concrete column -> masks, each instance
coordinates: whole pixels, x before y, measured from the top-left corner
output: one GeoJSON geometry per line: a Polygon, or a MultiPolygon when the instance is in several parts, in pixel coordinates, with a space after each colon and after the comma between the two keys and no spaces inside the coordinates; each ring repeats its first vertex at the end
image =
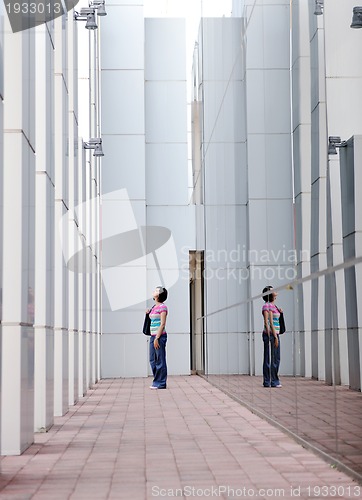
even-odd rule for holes
{"type": "Polygon", "coordinates": [[[35,165],[34,86],[34,29],[13,34],[10,27],[7,16],[4,16],[4,46],[3,50],[4,78],[3,92],[4,102],[3,179],[3,253],[1,266],[3,270],[2,285],[2,338],[1,353],[2,357],[1,376],[1,454],[12,455],[22,453],[33,441],[34,419],[34,337],[33,333],[34,311],[34,273],[35,165]]]}
{"type": "MultiPolygon", "coordinates": [[[[87,328],[86,319],[86,285],[87,273],[81,271],[78,278],[78,316],[79,314],[78,326],[78,396],[81,397],[87,392],[86,378],[86,326],[87,328]]],[[[77,213],[79,228],[79,233],[85,243],[86,223],[86,170],[87,168],[85,152],[83,148],[83,141],[79,139],[78,151],[79,149],[78,166],[78,206],[77,213]]]]}
{"type": "Polygon", "coordinates": [[[35,320],[34,333],[35,337],[34,388],[34,431],[46,430],[53,424],[54,406],[54,259],[54,240],[55,236],[54,207],[55,188],[53,139],[54,129],[54,84],[53,65],[54,55],[52,33],[43,25],[35,28],[36,34],[35,40],[36,46],[36,213],[35,286],[35,320]]]}
{"type": "Polygon", "coordinates": [[[68,408],[68,290],[68,274],[63,255],[62,249],[68,246],[69,229],[67,223],[69,205],[68,198],[68,162],[67,158],[68,144],[68,93],[67,88],[68,80],[66,72],[66,24],[61,17],[54,20],[55,45],[54,78],[55,90],[54,94],[55,112],[55,133],[54,137],[55,151],[55,214],[56,234],[54,254],[55,262],[55,293],[54,298],[55,302],[54,361],[54,411],[56,416],[65,414],[68,408]]]}
{"type": "MultiPolygon", "coordinates": [[[[76,248],[78,237],[78,223],[76,209],[78,202],[78,176],[79,172],[78,165],[78,106],[77,53],[78,49],[77,44],[77,23],[73,23],[69,25],[67,32],[68,84],[68,101],[69,105],[68,124],[69,132],[68,179],[69,219],[68,217],[69,231],[69,237],[73,240],[69,242],[69,248],[76,248]]],[[[69,360],[68,364],[69,372],[69,387],[68,389],[69,405],[73,405],[78,399],[78,379],[79,375],[78,342],[78,328],[79,306],[78,287],[79,269],[68,269],[68,310],[69,320],[68,327],[69,337],[68,352],[69,360]]]]}

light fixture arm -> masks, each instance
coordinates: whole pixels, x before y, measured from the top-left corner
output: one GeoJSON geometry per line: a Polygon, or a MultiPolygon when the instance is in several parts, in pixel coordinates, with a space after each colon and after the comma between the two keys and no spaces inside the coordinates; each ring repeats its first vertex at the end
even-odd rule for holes
{"type": "Polygon", "coordinates": [[[329,136],[328,145],[328,154],[331,155],[337,154],[337,148],[345,147],[347,146],[347,142],[343,140],[342,142],[341,137],[337,136],[329,136]]]}
{"type": "Polygon", "coordinates": [[[99,16],[103,16],[107,15],[107,13],[105,7],[105,0],[89,0],[89,7],[93,8],[97,10],[97,15],[99,16]]]}
{"type": "Polygon", "coordinates": [[[321,15],[323,14],[324,4],[324,0],[315,0],[315,8],[314,15],[321,15]]]}
{"type": "Polygon", "coordinates": [[[103,150],[102,147],[102,139],[100,138],[90,138],[88,142],[84,142],[83,144],[83,148],[86,149],[94,149],[93,157],[94,156],[104,156],[103,150]]]}
{"type": "Polygon", "coordinates": [[[86,21],[86,28],[89,29],[93,30],[98,28],[98,27],[95,21],[95,9],[90,7],[87,8],[83,8],[79,11],[81,12],[74,11],[74,20],[77,21],[86,21]]]}

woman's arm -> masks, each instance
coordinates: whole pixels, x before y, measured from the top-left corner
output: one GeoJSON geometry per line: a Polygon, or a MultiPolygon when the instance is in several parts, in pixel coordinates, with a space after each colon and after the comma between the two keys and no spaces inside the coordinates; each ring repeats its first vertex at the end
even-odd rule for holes
{"type": "Polygon", "coordinates": [[[264,325],[264,329],[267,334],[269,335],[270,333],[269,328],[269,324],[268,320],[269,316],[269,311],[267,310],[263,310],[264,325]]]}
{"type": "Polygon", "coordinates": [[[274,326],[273,315],[273,313],[271,309],[269,312],[270,320],[270,322],[272,333],[274,337],[275,341],[275,347],[278,347],[278,343],[279,343],[278,337],[274,326]]]}

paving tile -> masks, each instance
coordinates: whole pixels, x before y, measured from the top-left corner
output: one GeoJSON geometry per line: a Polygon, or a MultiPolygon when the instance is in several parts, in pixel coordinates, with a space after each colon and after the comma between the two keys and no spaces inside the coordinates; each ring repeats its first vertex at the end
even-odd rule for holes
{"type": "Polygon", "coordinates": [[[283,377],[283,388],[279,390],[265,389],[261,383],[261,377],[219,375],[207,377],[209,381],[246,404],[250,405],[260,412],[264,412],[267,418],[273,419],[289,430],[295,433],[321,450],[339,460],[358,474],[362,476],[362,461],[355,458],[362,455],[362,434],[361,430],[362,396],[360,392],[350,390],[344,386],[329,386],[320,381],[301,378],[283,377]]]}
{"type": "MultiPolygon", "coordinates": [[[[54,426],[46,434],[37,434],[33,445],[20,457],[0,457],[0,498],[12,500],[42,499],[49,500],[99,500],[106,499],[147,500],[155,498],[193,498],[223,498],[243,497],[273,498],[273,490],[283,492],[285,497],[309,498],[310,488],[331,485],[343,486],[345,494],[337,498],[351,498],[350,492],[359,485],[348,476],[331,467],[320,457],[302,447],[288,435],[251,412],[201,377],[170,377],[168,390],[160,392],[148,390],[149,379],[120,379],[102,380],[63,417],[56,417],[54,426]],[[295,495],[291,495],[291,488],[295,488],[295,495]]],[[[361,464],[360,435],[353,420],[349,429],[344,428],[342,450],[346,455],[356,457],[356,463],[361,464]]],[[[316,432],[325,447],[332,446],[328,433],[316,432]]],[[[321,411],[321,401],[326,401],[326,406],[330,411],[330,402],[319,392],[319,403],[314,406],[315,411],[321,411]]],[[[280,404],[291,406],[286,395],[278,393],[280,404]]],[[[310,415],[315,427],[320,426],[320,416],[310,415]]],[[[264,398],[270,398],[270,391],[260,391],[264,398]]],[[[348,404],[353,407],[353,400],[348,396],[348,404]]],[[[240,380],[235,385],[240,393],[240,380]]]]}

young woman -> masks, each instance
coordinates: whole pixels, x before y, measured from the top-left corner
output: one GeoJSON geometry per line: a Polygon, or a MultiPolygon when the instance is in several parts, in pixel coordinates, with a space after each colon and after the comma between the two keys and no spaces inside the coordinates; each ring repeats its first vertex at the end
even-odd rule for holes
{"type": "Polygon", "coordinates": [[[268,286],[263,289],[263,298],[265,302],[262,308],[262,313],[264,321],[264,327],[262,336],[264,344],[263,371],[263,383],[264,387],[272,387],[281,388],[282,386],[279,380],[278,374],[280,362],[279,320],[281,309],[279,310],[275,304],[277,293],[273,291],[273,286],[268,286]]]}
{"type": "Polygon", "coordinates": [[[167,290],[163,286],[158,286],[153,293],[153,298],[155,302],[155,305],[150,312],[151,323],[150,328],[151,335],[150,340],[150,363],[152,371],[154,377],[152,385],[149,387],[152,389],[166,389],[167,381],[166,347],[167,339],[167,333],[165,329],[166,322],[168,311],[168,307],[163,303],[166,301],[168,294],[167,290]]]}

